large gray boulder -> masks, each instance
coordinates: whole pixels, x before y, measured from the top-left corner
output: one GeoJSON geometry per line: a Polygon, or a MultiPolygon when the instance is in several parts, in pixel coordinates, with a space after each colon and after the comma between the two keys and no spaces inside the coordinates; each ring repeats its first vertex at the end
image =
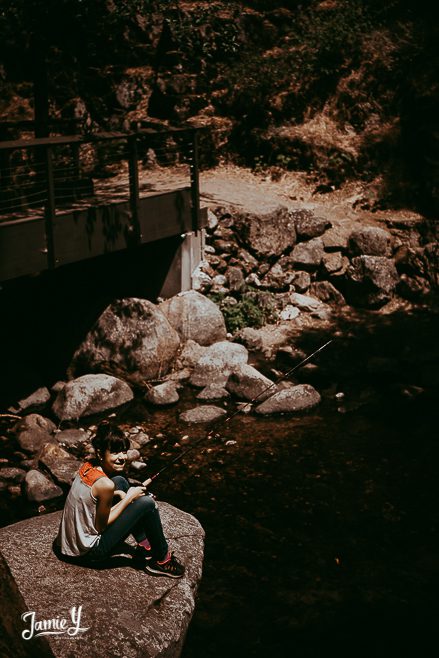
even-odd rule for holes
{"type": "Polygon", "coordinates": [[[161,303],[159,307],[172,326],[178,333],[182,341],[193,340],[202,345],[208,345],[226,339],[227,333],[224,318],[219,308],[209,299],[195,290],[191,290],[179,294],[161,303]]]}
{"type": "Polygon", "coordinates": [[[208,347],[203,355],[196,364],[189,382],[194,386],[204,387],[212,383],[225,385],[228,377],[235,367],[241,364],[247,363],[248,357],[248,350],[242,345],[225,341],[221,341],[208,347]]]}
{"type": "Polygon", "coordinates": [[[69,371],[70,377],[80,374],[94,372],[106,372],[122,378],[127,381],[140,385],[146,381],[160,378],[170,370],[180,345],[180,340],[178,334],[158,307],[148,300],[133,298],[117,300],[107,307],[74,355],[69,371]]]}
{"type": "Polygon", "coordinates": [[[0,529],[0,578],[2,598],[8,605],[2,605],[0,625],[7,638],[9,655],[20,657],[31,655],[56,658],[82,658],[91,656],[137,658],[176,658],[180,656],[187,629],[195,607],[195,595],[201,578],[203,554],[203,529],[195,518],[163,502],[158,502],[165,533],[171,548],[187,568],[183,579],[155,578],[147,574],[133,562],[128,546],[108,561],[107,568],[99,569],[60,561],[53,553],[52,544],[59,527],[61,512],[35,517],[0,529]],[[24,640],[21,633],[30,628],[30,619],[21,620],[22,613],[34,611],[36,620],[50,620],[58,617],[68,619],[71,627],[71,609],[81,608],[80,627],[85,630],[72,637],[65,634],[58,636],[50,635],[24,640]]]}
{"type": "Polygon", "coordinates": [[[349,250],[352,255],[364,255],[388,257],[392,254],[393,237],[389,232],[381,228],[372,226],[367,226],[354,230],[349,237],[349,250]]]}
{"type": "Polygon", "coordinates": [[[250,401],[257,397],[260,403],[275,392],[274,384],[270,379],[266,377],[252,366],[247,364],[243,364],[236,367],[229,377],[226,386],[227,390],[238,398],[250,401]]]}
{"type": "Polygon", "coordinates": [[[235,228],[241,240],[249,250],[261,258],[275,256],[279,256],[287,249],[291,248],[296,242],[295,222],[292,213],[284,205],[264,214],[240,213],[238,212],[235,217],[235,228]]]}
{"type": "Polygon", "coordinates": [[[133,392],[127,383],[113,376],[101,374],[88,374],[67,383],[65,387],[59,392],[53,406],[53,411],[60,420],[76,419],[95,414],[117,407],[133,399],[133,392]]]}
{"type": "Polygon", "coordinates": [[[255,408],[256,414],[265,415],[277,413],[290,413],[307,410],[312,408],[319,404],[321,400],[320,394],[309,384],[302,384],[278,391],[255,408]]]}

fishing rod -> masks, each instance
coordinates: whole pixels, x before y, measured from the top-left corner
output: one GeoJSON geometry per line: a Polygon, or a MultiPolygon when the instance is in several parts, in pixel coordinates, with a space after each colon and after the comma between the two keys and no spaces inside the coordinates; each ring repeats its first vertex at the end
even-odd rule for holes
{"type": "MultiPolygon", "coordinates": [[[[249,401],[242,407],[236,410],[225,418],[223,417],[212,422],[219,423],[217,424],[230,422],[238,413],[242,413],[243,409],[255,403],[261,396],[266,394],[270,389],[278,385],[282,381],[288,378],[294,372],[311,360],[315,356],[328,346],[328,345],[334,341],[331,339],[293,367],[284,374],[280,376],[273,382],[262,390],[259,394],[249,401]]],[[[208,433],[196,441],[192,445],[170,461],[155,474],[143,482],[143,486],[147,486],[153,481],[174,464],[182,459],[187,454],[196,448],[201,442],[206,440],[212,436],[214,431],[213,427],[208,433]]]]}

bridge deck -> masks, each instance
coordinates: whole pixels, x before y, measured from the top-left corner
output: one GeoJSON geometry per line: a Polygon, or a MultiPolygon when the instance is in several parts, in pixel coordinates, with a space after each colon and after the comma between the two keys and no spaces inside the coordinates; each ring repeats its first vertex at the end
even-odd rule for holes
{"type": "MultiPolygon", "coordinates": [[[[181,148],[186,164],[169,167],[152,166],[147,161],[143,139],[148,132],[129,134],[114,134],[95,136],[88,142],[75,137],[47,138],[29,141],[3,142],[0,146],[3,154],[23,153],[17,159],[19,165],[10,166],[14,156],[3,156],[6,164],[1,170],[3,197],[0,206],[0,281],[6,281],[108,253],[127,249],[165,238],[180,236],[203,228],[206,222],[206,213],[199,208],[199,191],[196,134],[192,129],[181,148]],[[104,162],[103,170],[108,169],[108,177],[93,178],[80,171],[87,171],[87,163],[80,162],[74,150],[79,142],[86,158],[88,148],[96,148],[96,143],[107,155],[112,153],[107,146],[109,140],[116,140],[119,149],[114,160],[104,162]],[[70,150],[67,164],[63,164],[66,146],[70,150]],[[143,162],[139,153],[139,145],[143,147],[143,162]]],[[[160,155],[169,155],[169,148],[156,148],[160,155]]]]}

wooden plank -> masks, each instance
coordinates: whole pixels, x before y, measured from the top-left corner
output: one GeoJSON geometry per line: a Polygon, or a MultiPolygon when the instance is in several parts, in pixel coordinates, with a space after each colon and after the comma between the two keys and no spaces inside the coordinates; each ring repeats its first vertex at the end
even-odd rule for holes
{"type": "Polygon", "coordinates": [[[43,271],[48,268],[45,228],[45,219],[24,220],[0,224],[0,282],[43,271]]]}

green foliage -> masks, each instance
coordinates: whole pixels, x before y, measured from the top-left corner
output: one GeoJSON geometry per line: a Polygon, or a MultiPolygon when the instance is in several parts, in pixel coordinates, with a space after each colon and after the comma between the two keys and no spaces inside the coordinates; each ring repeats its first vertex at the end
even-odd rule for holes
{"type": "Polygon", "coordinates": [[[235,12],[230,18],[223,18],[219,15],[222,9],[231,7],[220,2],[216,2],[206,7],[200,7],[191,14],[180,11],[172,12],[165,16],[165,21],[180,51],[184,52],[188,58],[202,58],[208,60],[226,60],[237,54],[241,46],[239,39],[239,30],[236,20],[237,16],[235,12]]]}
{"type": "Polygon", "coordinates": [[[245,293],[237,299],[228,295],[217,293],[212,293],[207,296],[218,305],[223,314],[228,332],[233,333],[245,327],[250,327],[259,328],[266,324],[274,321],[275,317],[275,303],[270,293],[265,293],[264,303],[261,303],[258,292],[253,293],[245,293]]]}

